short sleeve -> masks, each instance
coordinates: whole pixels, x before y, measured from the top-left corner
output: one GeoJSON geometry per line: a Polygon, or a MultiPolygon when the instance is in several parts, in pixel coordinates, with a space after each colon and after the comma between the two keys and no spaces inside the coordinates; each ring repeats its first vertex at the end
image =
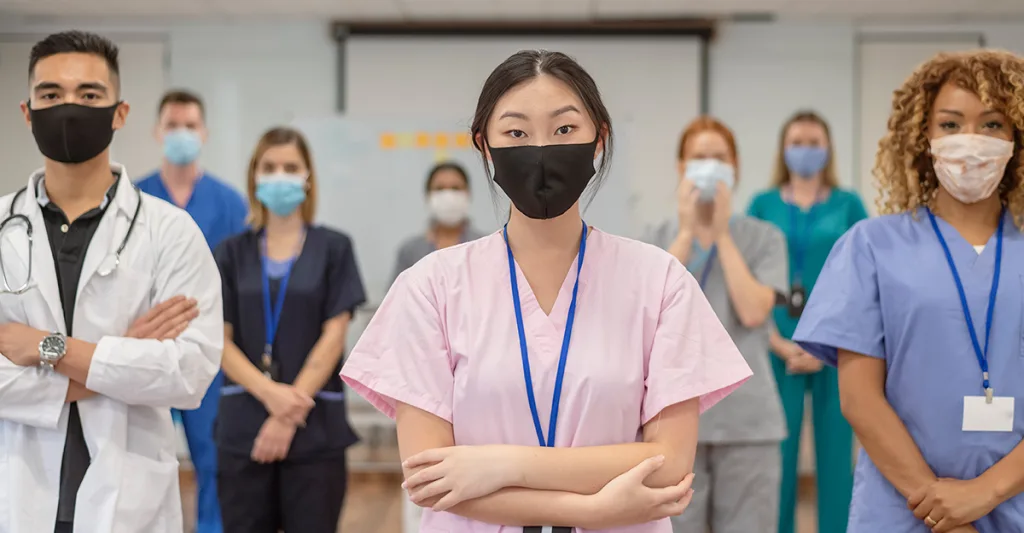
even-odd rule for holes
{"type": "Polygon", "coordinates": [[[324,312],[327,319],[336,317],[346,312],[353,313],[355,309],[366,301],[365,291],[356,261],[352,242],[347,236],[339,235],[339,239],[332,243],[327,255],[329,262],[327,271],[328,277],[325,284],[327,293],[324,312]]]}
{"type": "Polygon", "coordinates": [[[882,317],[875,260],[866,223],[860,223],[843,235],[834,245],[816,282],[793,337],[807,352],[833,366],[837,365],[839,349],[877,358],[885,357],[882,317]]]}
{"type": "Polygon", "coordinates": [[[227,239],[217,246],[214,252],[214,258],[221,276],[224,322],[233,325],[238,325],[239,315],[236,282],[238,275],[234,262],[231,246],[237,239],[227,239]]]}
{"type": "Polygon", "coordinates": [[[761,211],[761,200],[762,196],[758,195],[753,198],[747,210],[747,214],[752,217],[758,219],[764,219],[763,214],[761,211]]]}
{"type": "Polygon", "coordinates": [[[398,401],[432,414],[451,423],[454,386],[453,369],[441,310],[444,306],[443,283],[435,269],[435,262],[429,259],[399,275],[357,343],[342,369],[341,378],[355,391],[387,416],[394,418],[398,401]]]}
{"type": "Polygon", "coordinates": [[[756,256],[750,262],[751,273],[760,283],[773,289],[776,293],[787,294],[789,290],[788,254],[785,238],[779,229],[766,223],[758,223],[762,227],[761,236],[758,240],[756,256]]]}
{"type": "Polygon", "coordinates": [[[677,262],[672,262],[669,269],[660,313],[647,361],[646,376],[646,388],[642,411],[642,423],[645,424],[667,407],[698,397],[701,413],[716,404],[752,376],[752,372],[704,296],[696,280],[677,262]]]}

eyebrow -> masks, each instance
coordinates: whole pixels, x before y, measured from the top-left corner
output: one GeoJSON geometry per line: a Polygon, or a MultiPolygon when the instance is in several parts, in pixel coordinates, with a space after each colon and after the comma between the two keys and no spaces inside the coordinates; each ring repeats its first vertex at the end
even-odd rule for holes
{"type": "MultiPolygon", "coordinates": [[[[571,104],[562,107],[552,112],[550,117],[555,117],[570,112],[580,113],[577,107],[571,104]]],[[[507,111],[500,116],[499,120],[507,118],[514,118],[528,121],[529,119],[525,114],[513,111],[507,111]]]]}
{"type": "MultiPolygon", "coordinates": [[[[105,85],[99,82],[86,82],[78,85],[76,90],[94,90],[106,94],[108,89],[105,85]]],[[[34,86],[34,91],[59,89],[63,87],[55,82],[40,82],[34,86]]]]}
{"type": "MultiPolygon", "coordinates": [[[[963,113],[959,111],[946,109],[941,109],[937,112],[949,114],[961,117],[965,117],[963,113]]],[[[981,113],[981,117],[982,116],[993,114],[1002,114],[997,110],[991,109],[987,109],[981,113]]]]}

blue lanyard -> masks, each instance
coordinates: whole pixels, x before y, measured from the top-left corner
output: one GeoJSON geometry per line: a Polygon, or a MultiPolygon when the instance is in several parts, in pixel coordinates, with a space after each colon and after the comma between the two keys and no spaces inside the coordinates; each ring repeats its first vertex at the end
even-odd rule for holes
{"type": "Polygon", "coordinates": [[[281,278],[275,302],[271,301],[270,279],[268,274],[269,264],[266,249],[265,238],[261,238],[262,290],[265,332],[265,340],[264,357],[271,357],[274,343],[279,325],[291,272],[297,257],[293,257],[288,263],[284,274],[281,278]]]}
{"type": "Polygon", "coordinates": [[[713,245],[709,251],[699,278],[699,285],[703,291],[705,287],[713,265],[717,255],[717,245],[713,245]]]}
{"type": "Polygon", "coordinates": [[[996,253],[993,277],[990,291],[985,324],[985,339],[983,348],[980,343],[974,325],[961,279],[946,241],[937,223],[935,216],[929,208],[928,213],[932,227],[942,247],[957,288],[963,312],[975,353],[982,371],[983,383],[987,401],[991,402],[993,391],[989,379],[989,368],[987,360],[987,354],[1001,269],[1003,234],[1005,219],[1005,213],[1001,213],[996,235],[996,253]]]}
{"type": "Polygon", "coordinates": [[[577,272],[567,317],[554,388],[547,440],[545,440],[539,417],[532,381],[528,351],[514,259],[508,240],[507,224],[502,232],[506,243],[514,308],[517,325],[527,397],[539,443],[543,447],[554,447],[560,398],[576,308],[580,274],[584,259],[588,229],[584,221],[577,263],[577,272]]]}
{"type": "Polygon", "coordinates": [[[807,249],[809,249],[811,229],[814,223],[816,216],[815,208],[821,203],[819,200],[810,206],[807,216],[806,224],[802,228],[798,228],[798,215],[800,210],[797,205],[790,203],[790,227],[792,244],[791,245],[793,261],[792,268],[793,278],[798,284],[802,281],[802,277],[807,249]]]}

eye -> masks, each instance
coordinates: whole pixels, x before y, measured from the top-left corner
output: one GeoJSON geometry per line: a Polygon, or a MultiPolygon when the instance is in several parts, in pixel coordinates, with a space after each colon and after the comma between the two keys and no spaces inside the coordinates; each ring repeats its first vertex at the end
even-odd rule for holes
{"type": "Polygon", "coordinates": [[[958,128],[960,126],[956,122],[952,121],[947,121],[940,123],[939,127],[943,130],[947,131],[951,131],[958,128]]]}
{"type": "Polygon", "coordinates": [[[95,93],[87,93],[83,95],[83,100],[89,101],[93,101],[97,100],[101,98],[101,96],[95,93]]]}
{"type": "Polygon", "coordinates": [[[57,97],[58,96],[54,93],[46,93],[39,96],[37,97],[41,100],[51,100],[57,97]]]}
{"type": "Polygon", "coordinates": [[[513,129],[506,132],[506,135],[508,135],[516,139],[526,138],[526,133],[521,130],[517,130],[513,129]]]}
{"type": "Polygon", "coordinates": [[[1004,128],[1004,124],[1000,121],[996,120],[992,120],[985,124],[984,128],[996,130],[1000,130],[1004,128]]]}
{"type": "Polygon", "coordinates": [[[299,166],[296,164],[286,164],[284,168],[285,172],[288,173],[292,174],[300,172],[299,171],[299,166]]]}
{"type": "Polygon", "coordinates": [[[556,130],[555,135],[566,135],[576,130],[576,126],[570,125],[563,125],[556,130]]]}

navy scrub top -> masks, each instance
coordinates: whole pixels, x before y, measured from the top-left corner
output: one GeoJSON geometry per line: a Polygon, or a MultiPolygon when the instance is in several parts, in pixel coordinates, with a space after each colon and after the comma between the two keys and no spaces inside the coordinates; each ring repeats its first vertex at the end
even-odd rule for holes
{"type": "MultiPolygon", "coordinates": [[[[303,249],[293,265],[273,350],[284,383],[293,383],[321,334],[323,323],[346,312],[352,312],[365,301],[365,292],[356,263],[351,239],[346,234],[312,225],[308,229],[303,249]]],[[[262,268],[259,232],[250,230],[225,240],[214,253],[222,278],[225,322],[233,325],[233,341],[257,367],[263,352],[265,334],[262,293],[262,268]]],[[[316,405],[308,414],[306,428],[298,428],[286,459],[298,459],[344,453],[345,449],[359,440],[348,424],[339,365],[316,397],[316,405]]],[[[218,447],[226,452],[250,455],[256,436],[269,414],[261,402],[225,377],[225,389],[220,402],[215,432],[218,447]]],[[[271,297],[276,300],[280,280],[271,280],[271,297]]]]}

